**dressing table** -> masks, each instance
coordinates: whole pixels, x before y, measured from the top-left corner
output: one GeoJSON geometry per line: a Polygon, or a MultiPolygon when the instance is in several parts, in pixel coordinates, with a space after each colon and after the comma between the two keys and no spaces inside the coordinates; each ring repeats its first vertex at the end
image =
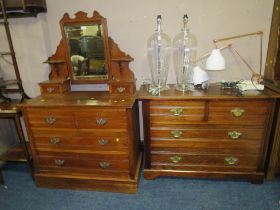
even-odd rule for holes
{"type": "Polygon", "coordinates": [[[76,13],[73,19],[66,13],[60,21],[62,39],[55,54],[45,62],[51,65],[51,70],[48,81],[39,83],[42,95],[21,104],[34,161],[34,174],[36,185],[41,187],[79,189],[133,193],[137,192],[141,162],[141,155],[139,148],[138,107],[135,92],[135,80],[133,72],[128,67],[133,58],[120,50],[117,44],[107,34],[107,28],[106,19],[94,10],[93,17],[88,17],[87,13],[81,12],[76,13]],[[107,84],[109,91],[75,92],[70,90],[72,84],[80,85],[85,84],[107,84]]]}

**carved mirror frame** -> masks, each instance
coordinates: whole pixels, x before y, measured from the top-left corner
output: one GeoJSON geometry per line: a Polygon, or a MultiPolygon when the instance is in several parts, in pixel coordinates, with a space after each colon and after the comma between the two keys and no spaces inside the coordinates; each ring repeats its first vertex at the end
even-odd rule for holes
{"type": "Polygon", "coordinates": [[[51,65],[51,71],[49,75],[49,80],[44,82],[39,83],[41,90],[41,94],[44,95],[60,94],[71,91],[71,83],[76,84],[104,83],[109,85],[109,93],[112,95],[134,95],[136,91],[136,80],[133,72],[129,67],[129,63],[134,60],[130,55],[123,52],[108,34],[107,29],[107,22],[105,18],[100,15],[97,11],[94,11],[92,17],[87,17],[87,13],[79,11],[75,14],[75,18],[71,19],[68,13],[65,13],[63,17],[60,21],[60,26],[62,34],[62,38],[58,46],[56,52],[45,62],[51,65]],[[108,79],[96,81],[86,80],[73,80],[72,69],[66,37],[64,31],[64,26],[70,24],[84,24],[97,23],[95,22],[102,23],[103,27],[104,41],[106,61],[108,75],[108,79]]]}
{"type": "Polygon", "coordinates": [[[80,11],[75,14],[75,18],[74,19],[70,18],[69,14],[68,13],[64,14],[63,18],[60,21],[60,25],[62,37],[65,47],[66,45],[67,56],[66,57],[68,65],[68,69],[69,75],[73,84],[77,84],[98,83],[96,84],[103,83],[107,83],[109,78],[111,77],[110,72],[110,58],[109,49],[108,38],[107,23],[106,18],[102,17],[97,11],[94,11],[92,17],[87,17],[87,13],[80,11]],[[101,79],[102,78],[96,79],[75,79],[73,74],[73,70],[72,63],[70,59],[70,48],[66,35],[65,26],[85,26],[83,25],[89,26],[97,23],[101,25],[102,27],[103,42],[105,58],[105,62],[107,73],[107,78],[101,79]]]}

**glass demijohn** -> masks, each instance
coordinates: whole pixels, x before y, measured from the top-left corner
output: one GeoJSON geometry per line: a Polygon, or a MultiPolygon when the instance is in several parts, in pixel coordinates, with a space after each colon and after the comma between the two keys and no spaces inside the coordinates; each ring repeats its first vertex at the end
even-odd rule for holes
{"type": "Polygon", "coordinates": [[[168,35],[162,32],[161,25],[162,20],[160,15],[158,15],[157,18],[157,29],[155,33],[149,38],[147,43],[148,53],[147,53],[152,79],[152,83],[149,88],[149,92],[154,95],[158,95],[161,91],[169,89],[166,83],[168,74],[170,57],[171,45],[171,40],[168,35]]]}
{"type": "Polygon", "coordinates": [[[174,37],[173,44],[174,51],[173,56],[174,66],[176,74],[176,78],[177,82],[176,89],[180,91],[184,91],[193,90],[193,68],[195,67],[196,61],[197,41],[195,36],[189,32],[188,23],[188,16],[184,14],[183,21],[183,28],[181,32],[174,37]]]}

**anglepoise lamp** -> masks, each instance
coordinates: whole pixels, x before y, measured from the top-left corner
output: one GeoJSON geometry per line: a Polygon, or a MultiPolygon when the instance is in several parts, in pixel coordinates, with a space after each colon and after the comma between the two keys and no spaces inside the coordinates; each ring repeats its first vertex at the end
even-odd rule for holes
{"type": "MultiPolygon", "coordinates": [[[[252,73],[251,81],[257,84],[259,84],[262,80],[261,72],[262,68],[262,48],[263,32],[261,31],[257,31],[257,32],[245,34],[234,36],[219,39],[215,39],[213,40],[215,47],[215,48],[210,54],[206,62],[206,64],[205,69],[208,70],[213,71],[224,70],[226,66],[225,60],[221,54],[221,50],[228,48],[232,50],[248,68],[252,73]],[[260,40],[260,47],[259,54],[260,52],[259,59],[260,59],[259,64],[259,73],[256,73],[254,70],[241,54],[234,48],[232,44],[230,44],[227,46],[220,48],[218,48],[217,43],[220,42],[251,36],[253,36],[255,35],[259,36],[260,40]]],[[[202,57],[204,57],[209,55],[209,54],[206,55],[202,57]]]]}

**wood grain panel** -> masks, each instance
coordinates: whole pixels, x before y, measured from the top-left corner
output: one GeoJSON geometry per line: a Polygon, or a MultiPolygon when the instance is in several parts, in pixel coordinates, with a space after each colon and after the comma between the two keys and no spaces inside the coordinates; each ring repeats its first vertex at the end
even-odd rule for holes
{"type": "Polygon", "coordinates": [[[185,145],[181,147],[170,145],[160,146],[162,147],[155,146],[151,147],[151,152],[155,154],[165,154],[174,153],[192,155],[243,155],[245,154],[251,156],[257,156],[261,154],[260,149],[262,148],[258,145],[245,144],[238,144],[234,145],[231,147],[223,147],[223,145],[214,145],[214,143],[208,147],[207,148],[203,142],[201,143],[185,145]]]}
{"type": "Polygon", "coordinates": [[[198,148],[199,149],[204,149],[205,151],[213,149],[221,149],[226,151],[226,149],[236,150],[240,153],[241,152],[247,152],[245,151],[251,152],[258,153],[260,148],[260,144],[261,140],[259,141],[246,141],[242,140],[238,141],[233,141],[223,140],[225,141],[217,140],[198,140],[200,139],[194,140],[195,139],[187,140],[153,140],[152,138],[151,147],[154,151],[156,147],[159,150],[164,151],[164,148],[172,148],[178,150],[178,147],[179,148],[191,151],[198,148]]]}
{"type": "Polygon", "coordinates": [[[78,128],[83,129],[97,129],[95,128],[102,129],[107,129],[112,128],[121,129],[125,129],[127,128],[126,115],[125,109],[96,109],[91,111],[83,111],[75,112],[75,118],[77,125],[78,128]],[[101,119],[105,120],[105,124],[101,125],[99,125],[97,121],[99,120],[101,119]]]}
{"type": "Polygon", "coordinates": [[[241,101],[211,101],[209,104],[209,113],[208,122],[216,124],[217,123],[229,124],[250,125],[261,125],[265,124],[270,115],[272,108],[272,104],[273,104],[271,100],[259,100],[245,101],[239,100],[241,101]],[[232,112],[235,109],[242,109],[244,112],[238,117],[234,116],[232,112]]]}
{"type": "Polygon", "coordinates": [[[150,101],[150,107],[185,107],[190,109],[203,108],[205,104],[205,101],[201,100],[186,100],[188,101],[182,100],[167,100],[159,101],[154,100],[150,101]]]}
{"type": "Polygon", "coordinates": [[[46,169],[49,168],[57,170],[71,169],[73,170],[84,169],[89,170],[96,169],[105,171],[108,170],[129,171],[129,167],[128,160],[124,159],[119,159],[100,157],[95,159],[91,157],[87,158],[85,157],[61,156],[41,155],[39,158],[39,166],[40,170],[46,169]],[[56,162],[60,160],[64,162],[62,165],[57,165],[56,162]],[[109,165],[105,168],[102,168],[101,165],[103,163],[109,165]]]}
{"type": "MultiPolygon", "coordinates": [[[[211,165],[210,164],[206,165],[192,165],[190,164],[182,165],[162,164],[156,163],[152,163],[152,170],[156,170],[166,172],[171,172],[169,176],[173,175],[173,176],[178,172],[185,172],[202,173],[200,172],[208,173],[223,172],[224,176],[223,178],[231,177],[230,176],[237,172],[239,173],[243,172],[252,173],[256,170],[256,167],[252,165],[239,165],[232,167],[234,166],[223,166],[215,164],[211,165]],[[232,174],[228,173],[231,172],[232,174]]],[[[218,178],[217,174],[216,176],[210,178],[217,178],[218,178]]],[[[198,175],[194,176],[194,177],[198,178],[199,176],[198,175]]],[[[191,177],[190,175],[187,177],[191,177]]]]}
{"type": "Polygon", "coordinates": [[[150,118],[151,124],[164,124],[169,122],[171,124],[181,124],[189,122],[192,122],[203,121],[205,116],[205,102],[197,101],[151,101],[150,110],[150,118]],[[180,110],[180,114],[178,115],[174,115],[173,109],[174,111],[175,109],[180,110]]]}
{"type": "Polygon", "coordinates": [[[98,132],[74,131],[69,131],[61,130],[63,131],[55,130],[56,131],[50,130],[37,130],[33,132],[34,142],[35,148],[39,150],[44,148],[49,150],[56,149],[80,150],[105,151],[127,151],[127,145],[128,139],[126,133],[106,132],[100,133],[104,135],[98,135],[98,132]]]}
{"type": "Polygon", "coordinates": [[[34,108],[30,108],[26,110],[27,116],[31,128],[39,127],[52,128],[75,128],[75,122],[74,118],[72,114],[71,115],[72,111],[63,109],[60,110],[53,108],[42,109],[38,108],[39,109],[34,108]],[[51,118],[55,121],[52,123],[48,123],[46,119],[51,118]]]}
{"type": "Polygon", "coordinates": [[[151,138],[155,140],[177,140],[198,140],[196,141],[202,140],[207,141],[205,140],[227,141],[227,142],[231,141],[235,141],[237,142],[247,140],[252,140],[259,141],[263,138],[265,134],[263,126],[255,126],[223,125],[171,125],[165,124],[167,125],[161,126],[151,127],[151,138]],[[241,135],[236,139],[232,139],[229,133],[234,131],[239,133],[241,135]],[[174,131],[178,131],[181,132],[181,136],[179,138],[175,138],[173,134],[174,131]]]}
{"type": "Polygon", "coordinates": [[[154,165],[155,167],[156,165],[158,169],[161,165],[161,169],[168,169],[185,170],[189,167],[193,167],[194,166],[198,167],[200,166],[205,169],[208,168],[208,171],[212,166],[216,169],[220,168],[220,170],[238,170],[234,168],[238,168],[240,171],[243,167],[244,168],[250,169],[252,171],[256,170],[257,160],[257,156],[239,155],[203,155],[196,155],[178,154],[174,153],[172,154],[152,154],[151,158],[152,164],[152,169],[154,165]],[[225,159],[232,156],[232,157],[238,158],[238,160],[235,165],[230,165],[226,163],[225,159]],[[175,156],[177,156],[181,157],[181,161],[177,163],[172,162],[171,158],[175,156]]]}

